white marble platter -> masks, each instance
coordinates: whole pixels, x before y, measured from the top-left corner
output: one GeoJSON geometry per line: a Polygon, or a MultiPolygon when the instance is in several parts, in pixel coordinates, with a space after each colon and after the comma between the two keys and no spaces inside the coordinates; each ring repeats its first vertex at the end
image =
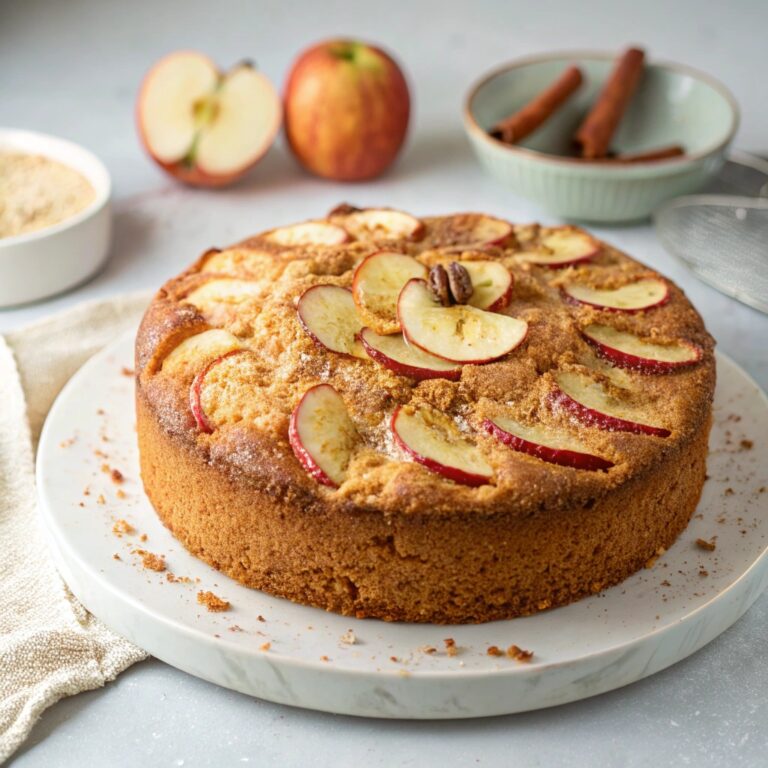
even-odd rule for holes
{"type": "Polygon", "coordinates": [[[659,671],[695,652],[731,625],[749,608],[768,582],[768,457],[758,450],[758,439],[768,434],[768,401],[755,383],[725,355],[718,356],[718,381],[707,483],[695,517],[675,545],[652,565],[618,586],[570,606],[526,618],[469,626],[406,625],[353,619],[294,604],[241,586],[190,556],[160,523],[140,487],[134,426],[131,332],[88,362],[65,387],[49,415],[40,443],[37,466],[41,516],[58,568],[75,595],[102,621],[158,658],[195,676],[271,701],[337,713],[386,718],[467,718],[518,712],[561,704],[617,688],[659,671]],[[487,655],[489,645],[505,648],[512,643],[535,652],[530,664],[487,655]],[[196,601],[200,590],[209,590],[232,603],[229,611],[212,614],[196,601]],[[156,572],[143,568],[139,549],[166,557],[167,572],[156,572]],[[128,522],[136,532],[118,536],[112,529],[118,519],[128,522]],[[715,538],[715,551],[698,548],[695,540],[715,538]],[[449,656],[444,639],[453,638],[458,652],[449,656]],[[126,478],[118,485],[110,475],[117,468],[126,478]]]}

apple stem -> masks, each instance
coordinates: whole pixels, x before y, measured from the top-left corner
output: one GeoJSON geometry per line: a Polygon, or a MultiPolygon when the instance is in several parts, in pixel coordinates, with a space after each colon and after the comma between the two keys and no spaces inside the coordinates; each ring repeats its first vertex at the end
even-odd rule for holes
{"type": "Polygon", "coordinates": [[[358,47],[359,49],[359,44],[352,42],[341,42],[329,50],[332,54],[332,55],[339,59],[351,62],[355,60],[358,47]]]}

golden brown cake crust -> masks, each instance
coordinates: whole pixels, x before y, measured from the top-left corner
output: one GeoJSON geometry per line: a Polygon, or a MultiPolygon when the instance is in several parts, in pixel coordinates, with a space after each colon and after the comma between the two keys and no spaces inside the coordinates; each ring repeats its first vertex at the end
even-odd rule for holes
{"type": "Polygon", "coordinates": [[[668,281],[670,297],[664,305],[639,313],[614,313],[562,301],[561,285],[576,281],[607,289],[656,273],[604,243],[591,262],[555,271],[527,263],[521,257],[537,234],[536,226],[516,227],[512,243],[467,253],[451,246],[451,218],[424,218],[425,232],[420,241],[355,241],[338,246],[277,246],[264,234],[221,252],[207,252],[190,269],[163,286],[142,322],[136,346],[138,427],[144,485],[160,517],[192,552],[245,584],[296,600],[354,615],[413,621],[460,622],[507,618],[567,602],[625,578],[681,532],[696,505],[702,485],[715,376],[713,342],[683,292],[668,281]],[[308,286],[327,283],[349,287],[354,267],[366,256],[385,247],[412,254],[427,265],[453,259],[499,259],[515,276],[514,296],[505,313],[528,321],[526,342],[498,362],[464,366],[459,382],[438,379],[416,382],[369,362],[322,350],[303,330],[296,316],[296,300],[308,286]],[[322,487],[304,471],[288,445],[289,416],[307,387],[323,382],[332,384],[341,395],[362,438],[339,489],[322,487]],[[391,438],[387,424],[395,406],[409,403],[446,412],[480,449],[494,471],[491,483],[474,488],[456,484],[407,459],[391,438]],[[555,372],[572,370],[589,376],[671,434],[665,438],[587,427],[550,404],[555,372]],[[686,339],[704,350],[699,364],[661,376],[617,369],[597,357],[578,330],[595,321],[662,342],[686,339]],[[197,429],[189,407],[189,387],[205,360],[164,371],[163,364],[183,340],[211,328],[226,328],[246,351],[227,369],[228,383],[209,405],[217,428],[209,435],[197,429]],[[500,413],[546,424],[576,438],[615,466],[600,472],[558,466],[509,449],[480,429],[481,419],[500,413]],[[248,282],[250,295],[237,303],[211,299],[205,286],[225,278],[248,282]]]}

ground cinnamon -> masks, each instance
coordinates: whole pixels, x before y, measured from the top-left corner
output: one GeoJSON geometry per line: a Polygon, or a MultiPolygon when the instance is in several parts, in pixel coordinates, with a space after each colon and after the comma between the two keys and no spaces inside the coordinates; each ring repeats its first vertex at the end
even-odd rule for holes
{"type": "Polygon", "coordinates": [[[637,48],[630,48],[618,60],[595,103],[575,135],[575,143],[582,157],[590,159],[605,157],[608,153],[612,138],[640,80],[644,64],[644,51],[637,48]]]}
{"type": "Polygon", "coordinates": [[[544,91],[519,110],[502,120],[490,129],[490,133],[493,137],[512,144],[519,142],[543,124],[581,85],[583,78],[579,68],[571,66],[554,82],[544,91]]]}

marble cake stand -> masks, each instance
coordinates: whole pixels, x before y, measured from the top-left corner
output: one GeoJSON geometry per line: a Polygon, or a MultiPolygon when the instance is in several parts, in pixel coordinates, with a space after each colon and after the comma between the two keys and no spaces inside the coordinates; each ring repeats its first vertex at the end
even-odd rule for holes
{"type": "Polygon", "coordinates": [[[41,516],[57,566],[74,594],[103,622],[165,662],[204,679],[266,700],[337,713],[388,718],[467,718],[518,712],[561,704],[611,690],[657,672],[695,652],[726,629],[745,612],[768,583],[768,456],[749,444],[768,433],[768,402],[758,386],[727,357],[720,355],[708,481],[695,517],[675,545],[653,565],[613,588],[575,604],[527,618],[469,626],[404,625],[348,618],[293,604],[243,587],[190,556],[158,521],[140,486],[134,428],[133,381],[128,372],[133,356],[131,332],[88,362],[65,387],[50,413],[41,438],[37,466],[41,516]],[[513,643],[536,653],[528,665],[486,654],[491,644],[503,648],[513,643]],[[229,611],[213,614],[197,602],[197,592],[209,590],[232,603],[229,611]],[[166,572],[147,570],[138,550],[166,556],[166,572]],[[696,546],[696,538],[717,538],[712,553],[696,546]],[[113,529],[117,520],[127,521],[135,532],[118,535],[113,529]],[[119,485],[111,478],[110,469],[118,469],[126,478],[119,485]],[[445,639],[455,641],[456,655],[448,654],[445,639]]]}

